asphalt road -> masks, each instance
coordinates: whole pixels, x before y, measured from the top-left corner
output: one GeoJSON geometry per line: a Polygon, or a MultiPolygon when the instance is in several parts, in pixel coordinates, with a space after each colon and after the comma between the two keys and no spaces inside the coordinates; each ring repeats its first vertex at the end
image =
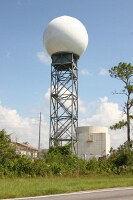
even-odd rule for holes
{"type": "MultiPolygon", "coordinates": [[[[45,196],[35,197],[24,198],[20,198],[18,199],[25,200],[133,200],[133,187],[130,187],[126,188],[118,188],[110,189],[98,190],[92,191],[78,192],[66,194],[54,195],[45,196]]],[[[16,198],[15,200],[17,200],[16,198]]]]}

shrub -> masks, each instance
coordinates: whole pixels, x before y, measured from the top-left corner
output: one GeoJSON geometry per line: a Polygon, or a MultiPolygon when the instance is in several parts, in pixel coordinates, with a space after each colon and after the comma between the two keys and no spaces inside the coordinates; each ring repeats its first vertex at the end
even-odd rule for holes
{"type": "Polygon", "coordinates": [[[71,175],[82,175],[87,173],[86,170],[86,164],[87,162],[78,158],[78,157],[71,152],[70,148],[71,146],[69,145],[65,145],[67,146],[59,146],[50,148],[48,153],[45,155],[45,159],[46,163],[50,166],[51,171],[53,175],[71,175]]]}

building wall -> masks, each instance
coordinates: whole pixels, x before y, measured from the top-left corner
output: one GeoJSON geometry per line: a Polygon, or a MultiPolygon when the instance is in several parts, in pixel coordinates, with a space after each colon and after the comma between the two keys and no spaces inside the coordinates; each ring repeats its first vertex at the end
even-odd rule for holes
{"type": "Polygon", "coordinates": [[[106,156],[108,153],[109,155],[110,147],[110,137],[108,133],[108,129],[107,127],[93,126],[85,126],[81,127],[78,127],[77,132],[78,130],[78,153],[79,157],[86,159],[89,159],[93,157],[97,157],[95,158],[106,156]]]}
{"type": "Polygon", "coordinates": [[[16,149],[16,151],[18,154],[25,155],[31,158],[36,158],[38,155],[38,149],[37,149],[26,144],[16,142],[12,143],[15,145],[16,149]]]}

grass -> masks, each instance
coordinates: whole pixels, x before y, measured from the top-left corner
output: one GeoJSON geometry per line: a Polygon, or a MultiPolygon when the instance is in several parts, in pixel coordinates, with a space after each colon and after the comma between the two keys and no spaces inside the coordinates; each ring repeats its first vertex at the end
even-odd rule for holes
{"type": "Polygon", "coordinates": [[[133,186],[133,176],[97,176],[93,176],[91,177],[77,177],[73,178],[69,177],[59,177],[39,178],[14,178],[10,179],[8,178],[4,178],[0,179],[0,199],[7,198],[23,197],[34,196],[45,195],[63,193],[78,191],[90,190],[106,188],[120,187],[133,186]]]}

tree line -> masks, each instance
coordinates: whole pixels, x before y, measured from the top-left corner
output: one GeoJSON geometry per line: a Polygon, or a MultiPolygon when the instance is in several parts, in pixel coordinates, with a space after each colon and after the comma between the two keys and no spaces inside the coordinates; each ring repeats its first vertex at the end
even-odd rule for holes
{"type": "Polygon", "coordinates": [[[20,155],[16,153],[16,149],[15,145],[11,143],[10,135],[6,133],[6,130],[1,130],[0,133],[0,177],[35,177],[42,176],[40,177],[57,176],[86,176],[94,174],[95,175],[99,174],[103,175],[126,174],[133,174],[133,150],[127,142],[120,146],[117,150],[111,149],[110,156],[108,157],[103,157],[98,159],[94,158],[88,161],[79,158],[71,152],[71,145],[51,147],[47,153],[43,155],[39,158],[30,158],[24,155],[20,155]]]}

